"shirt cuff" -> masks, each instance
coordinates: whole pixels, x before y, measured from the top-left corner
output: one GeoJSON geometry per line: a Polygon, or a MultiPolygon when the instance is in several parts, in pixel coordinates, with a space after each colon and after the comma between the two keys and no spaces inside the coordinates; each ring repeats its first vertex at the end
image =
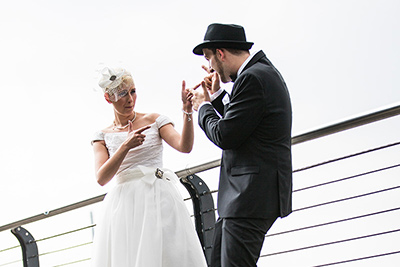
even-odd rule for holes
{"type": "Polygon", "coordinates": [[[224,92],[224,89],[220,88],[219,90],[211,95],[210,96],[211,103],[213,101],[220,95],[224,92]]]}

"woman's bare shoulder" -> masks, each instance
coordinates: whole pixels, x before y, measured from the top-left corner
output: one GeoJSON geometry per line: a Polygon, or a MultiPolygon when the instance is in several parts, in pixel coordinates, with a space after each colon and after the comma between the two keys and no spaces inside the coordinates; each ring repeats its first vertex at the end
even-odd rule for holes
{"type": "Polygon", "coordinates": [[[143,120],[149,123],[154,123],[156,120],[160,115],[161,114],[155,113],[146,113],[144,114],[143,115],[143,120]]]}
{"type": "Polygon", "coordinates": [[[110,125],[105,128],[104,128],[101,130],[100,131],[104,133],[109,133],[113,132],[113,124],[110,125]]]}

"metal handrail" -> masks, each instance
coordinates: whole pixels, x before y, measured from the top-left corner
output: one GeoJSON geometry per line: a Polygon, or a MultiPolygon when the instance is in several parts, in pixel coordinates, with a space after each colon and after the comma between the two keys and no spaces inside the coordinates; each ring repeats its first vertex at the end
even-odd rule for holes
{"type": "Polygon", "coordinates": [[[400,114],[400,103],[396,103],[396,104],[383,108],[363,114],[341,121],[313,130],[307,132],[302,134],[297,135],[292,138],[292,145],[298,144],[304,142],[316,139],[325,136],[329,135],[371,123],[388,118],[393,117],[400,114]]]}
{"type": "MultiPolygon", "coordinates": [[[[400,114],[400,102],[391,106],[357,116],[319,128],[292,137],[292,145],[301,143],[350,129],[395,116],[400,114]]],[[[100,202],[104,199],[105,194],[103,194],[98,196],[59,208],[17,221],[4,225],[0,227],[0,232],[14,228],[23,225],[41,220],[50,217],[100,202]]],[[[179,178],[198,173],[220,166],[220,159],[214,160],[175,172],[179,178]]]]}

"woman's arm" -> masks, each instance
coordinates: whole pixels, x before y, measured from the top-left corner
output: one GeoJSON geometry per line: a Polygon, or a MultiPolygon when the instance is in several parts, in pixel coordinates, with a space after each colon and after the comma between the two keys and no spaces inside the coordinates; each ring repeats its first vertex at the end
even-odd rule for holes
{"type": "Polygon", "coordinates": [[[193,145],[194,137],[193,124],[192,120],[188,122],[186,118],[185,119],[186,113],[184,116],[184,123],[182,131],[182,134],[178,133],[175,129],[172,124],[167,124],[160,128],[160,134],[163,139],[172,147],[180,152],[187,153],[191,152],[193,145]]]}
{"type": "Polygon", "coordinates": [[[122,162],[129,150],[127,146],[123,144],[119,147],[115,154],[110,158],[104,141],[98,141],[93,143],[94,154],[95,162],[95,170],[97,181],[101,186],[106,185],[113,177],[116,173],[122,162]]]}
{"type": "Polygon", "coordinates": [[[124,141],[111,158],[110,157],[104,141],[98,141],[93,143],[94,154],[95,162],[95,170],[97,181],[101,186],[106,185],[114,176],[117,172],[125,157],[131,148],[133,148],[143,144],[145,136],[142,132],[150,128],[150,126],[146,126],[139,129],[133,132],[132,129],[132,124],[133,123],[129,122],[128,131],[128,138],[124,141]]]}
{"type": "MultiPolygon", "coordinates": [[[[185,81],[182,82],[182,89],[181,94],[183,106],[183,125],[182,134],[178,133],[170,123],[160,128],[160,134],[163,139],[172,147],[180,152],[187,153],[191,152],[193,146],[194,138],[193,120],[192,115],[193,111],[191,101],[192,95],[191,91],[185,88],[185,81]]],[[[196,88],[200,86],[200,84],[196,86],[196,88]]]]}

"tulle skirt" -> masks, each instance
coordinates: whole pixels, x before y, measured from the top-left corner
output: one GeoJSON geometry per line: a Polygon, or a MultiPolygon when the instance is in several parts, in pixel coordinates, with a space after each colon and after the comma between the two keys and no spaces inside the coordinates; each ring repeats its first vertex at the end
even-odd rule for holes
{"type": "Polygon", "coordinates": [[[119,174],[116,178],[118,183],[106,196],[102,204],[104,213],[97,224],[95,231],[94,248],[92,260],[92,266],[97,267],[203,267],[207,266],[201,246],[183,199],[176,186],[178,179],[172,171],[164,170],[161,178],[157,178],[155,174],[157,169],[139,166],[119,174]]]}

